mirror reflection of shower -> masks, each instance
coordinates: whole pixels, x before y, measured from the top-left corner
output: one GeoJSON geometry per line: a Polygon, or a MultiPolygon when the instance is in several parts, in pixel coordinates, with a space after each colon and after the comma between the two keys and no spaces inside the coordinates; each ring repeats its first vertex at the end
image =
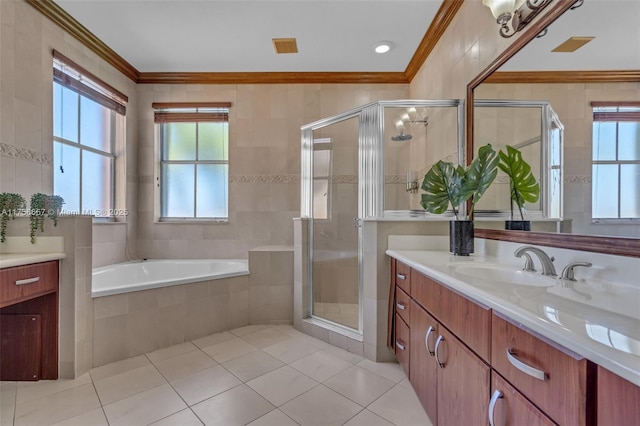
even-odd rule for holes
{"type": "Polygon", "coordinates": [[[416,123],[424,124],[425,129],[428,125],[428,117],[420,115],[415,107],[411,107],[406,109],[404,113],[401,116],[395,123],[396,128],[400,133],[391,137],[391,141],[407,141],[412,139],[414,137],[410,134],[405,132],[405,128],[409,125],[416,123]]]}

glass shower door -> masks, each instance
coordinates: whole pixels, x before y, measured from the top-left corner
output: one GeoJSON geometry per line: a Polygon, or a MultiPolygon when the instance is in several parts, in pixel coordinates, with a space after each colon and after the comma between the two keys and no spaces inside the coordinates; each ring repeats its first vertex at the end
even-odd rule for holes
{"type": "Polygon", "coordinates": [[[360,288],[358,251],[359,245],[358,192],[358,139],[359,119],[356,115],[313,131],[312,192],[311,197],[313,206],[311,223],[312,243],[312,300],[311,306],[313,316],[355,330],[360,330],[360,288]]]}

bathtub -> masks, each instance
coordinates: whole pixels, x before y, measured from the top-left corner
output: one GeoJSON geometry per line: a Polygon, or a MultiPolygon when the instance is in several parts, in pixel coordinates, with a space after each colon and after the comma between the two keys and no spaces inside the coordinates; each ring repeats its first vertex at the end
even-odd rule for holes
{"type": "Polygon", "coordinates": [[[92,276],[92,298],[164,287],[240,276],[249,274],[248,261],[243,259],[204,259],[200,260],[178,259],[155,259],[150,260],[127,262],[93,269],[92,276]]]}

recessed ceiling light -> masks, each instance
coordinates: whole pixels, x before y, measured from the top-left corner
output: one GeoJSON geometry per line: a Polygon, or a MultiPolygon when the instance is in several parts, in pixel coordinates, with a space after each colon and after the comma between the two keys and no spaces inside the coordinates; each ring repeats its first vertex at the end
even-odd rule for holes
{"type": "Polygon", "coordinates": [[[391,50],[392,46],[392,43],[387,41],[383,41],[378,43],[374,45],[374,49],[376,53],[386,53],[391,50]]]}

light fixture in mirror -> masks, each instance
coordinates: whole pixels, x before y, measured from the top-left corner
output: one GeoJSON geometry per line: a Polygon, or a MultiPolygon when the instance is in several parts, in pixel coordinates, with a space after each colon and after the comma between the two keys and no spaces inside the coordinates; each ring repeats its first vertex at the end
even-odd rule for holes
{"type": "Polygon", "coordinates": [[[501,36],[506,38],[511,37],[520,31],[540,13],[552,0],[483,0],[483,5],[487,6],[491,11],[496,21],[500,26],[499,32],[501,36]]]}

